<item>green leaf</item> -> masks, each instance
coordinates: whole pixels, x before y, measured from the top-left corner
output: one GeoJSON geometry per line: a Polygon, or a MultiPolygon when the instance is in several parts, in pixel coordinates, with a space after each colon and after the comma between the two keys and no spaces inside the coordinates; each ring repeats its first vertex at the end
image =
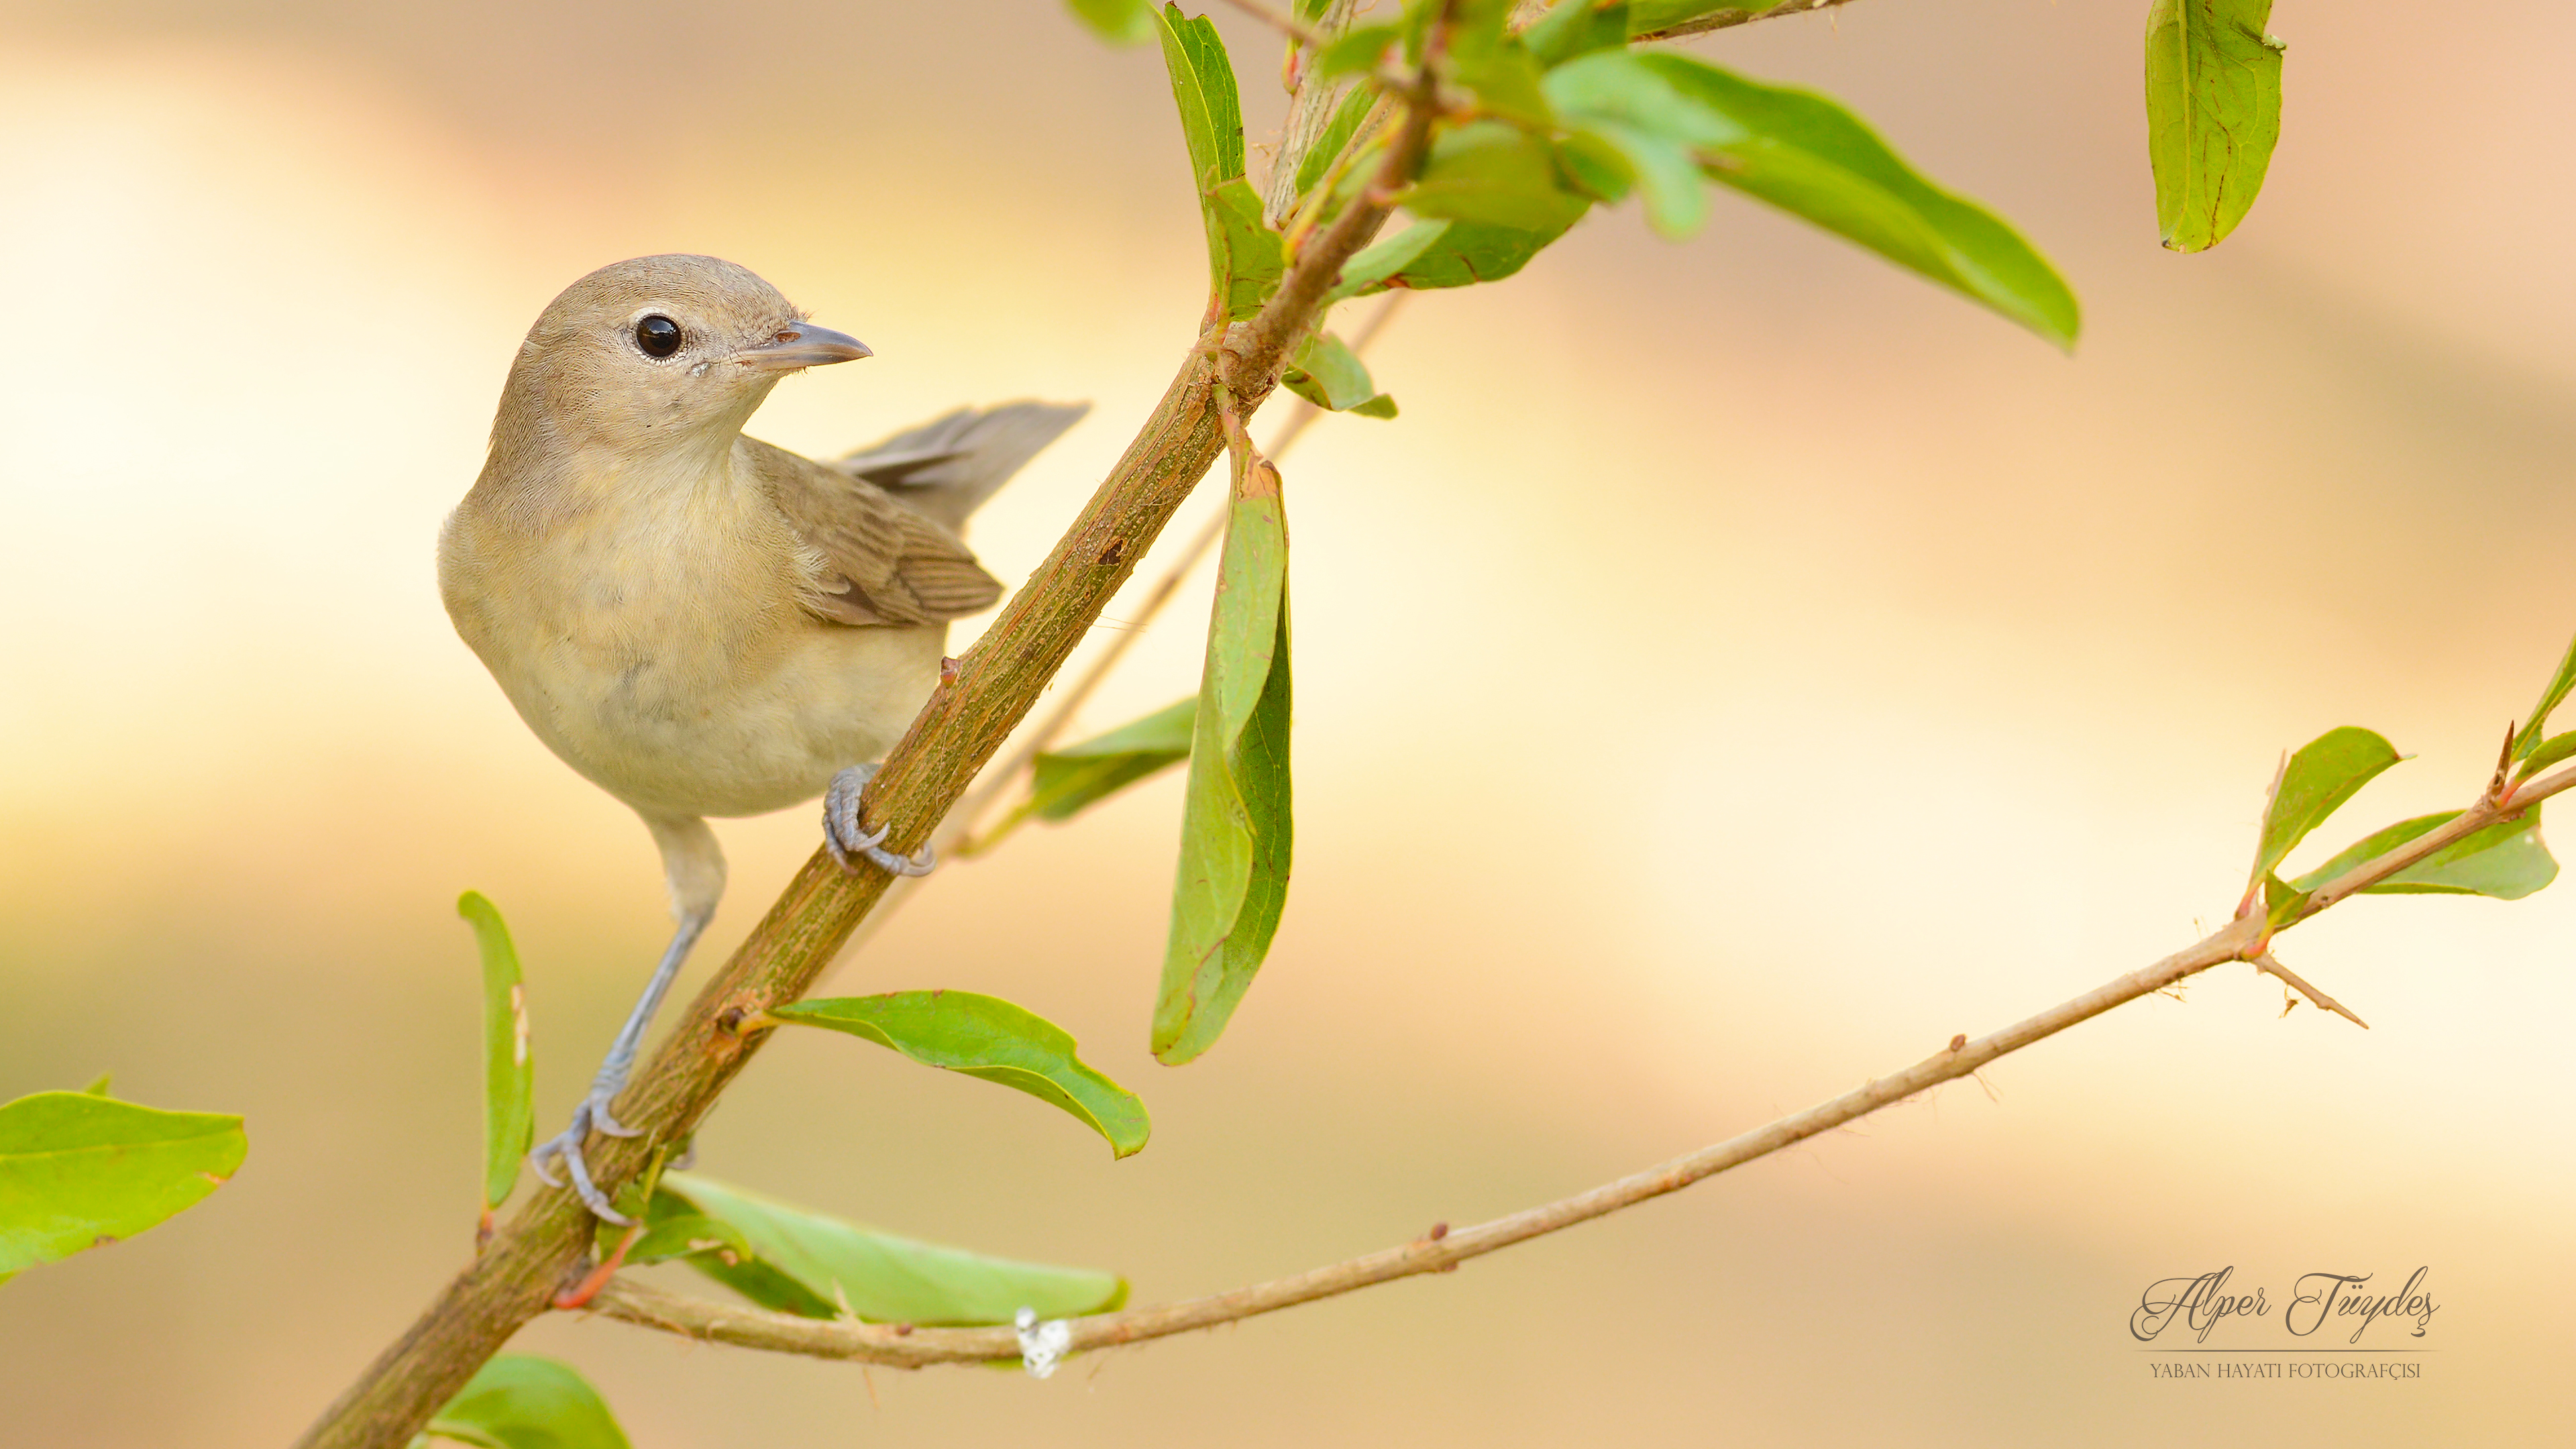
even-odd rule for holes
{"type": "MultiPolygon", "coordinates": [[[[1649,226],[1669,240],[1682,240],[1696,233],[1706,222],[1709,212],[1700,166],[1686,144],[1612,120],[1595,119],[1578,128],[1577,137],[1598,140],[1617,159],[1624,175],[1642,191],[1649,226]]],[[[1587,176],[1587,189],[1597,189],[1587,176]]]]}
{"type": "MultiPolygon", "coordinates": [[[[658,1182],[640,1214],[629,1212],[629,1216],[640,1216],[646,1228],[627,1249],[625,1262],[639,1266],[689,1258],[706,1253],[717,1266],[731,1268],[752,1262],[757,1256],[740,1231],[731,1224],[696,1211],[673,1194],[659,1189],[658,1182]]],[[[602,1220],[599,1226],[600,1251],[603,1257],[613,1252],[626,1231],[602,1220]]]]}
{"type": "Polygon", "coordinates": [[[1246,174],[1243,126],[1235,74],[1214,24],[1206,15],[1185,19],[1176,3],[1156,13],[1168,75],[1180,117],[1192,169],[1193,189],[1205,195],[1223,181],[1246,174]]]}
{"type": "Polygon", "coordinates": [[[1285,270],[1281,238],[1263,223],[1261,199],[1245,179],[1245,147],[1239,98],[1232,66],[1213,23],[1205,16],[1183,19],[1176,4],[1156,13],[1164,56],[1203,213],[1210,260],[1212,306],[1228,322],[1253,316],[1276,288],[1285,270]]]}
{"type": "Polygon", "coordinates": [[[436,1413],[415,1446],[431,1435],[492,1449],[629,1449],[629,1442],[596,1390],[571,1367],[551,1359],[522,1355],[502,1355],[488,1361],[456,1396],[436,1413]]]}
{"type": "Polygon", "coordinates": [[[1542,64],[1552,67],[1596,51],[1621,49],[1635,28],[1634,7],[1625,3],[1598,4],[1593,0],[1560,0],[1540,19],[1524,32],[1523,43],[1542,64]]]}
{"type": "Polygon", "coordinates": [[[2267,923],[2276,929],[2290,924],[2297,919],[2311,898],[2312,891],[2281,881],[2278,876],[2267,872],[2262,879],[2267,923]]]}
{"type": "Polygon", "coordinates": [[[1328,301],[1335,302],[1366,293],[1383,290],[1396,276],[1422,256],[1455,224],[1447,220],[1415,222],[1390,237],[1385,237],[1358,252],[1344,264],[1339,282],[1328,294],[1328,301]]]}
{"type": "Polygon", "coordinates": [[[972,992],[932,990],[807,1001],[772,1009],[769,1015],[786,1022],[826,1028],[877,1042],[918,1062],[1007,1086],[1043,1100],[1083,1121],[1111,1143],[1115,1157],[1130,1156],[1145,1146],[1151,1127],[1142,1101],[1078,1059],[1075,1039],[1054,1024],[1010,1002],[972,992]]]}
{"type": "Polygon", "coordinates": [[[1318,333],[1307,339],[1283,375],[1283,381],[1295,394],[1327,410],[1359,412],[1363,415],[1393,417],[1394,403],[1376,390],[1365,366],[1344,342],[1330,333],[1318,333]]]}
{"type": "Polygon", "coordinates": [[[197,1203],[230,1179],[248,1149],[240,1116],[166,1111],[85,1092],[47,1090],[0,1105],[0,1276],[136,1235],[197,1203]]]}
{"type": "Polygon", "coordinates": [[[2571,642],[2569,649],[2533,711],[2516,735],[2510,753],[2516,761],[2526,761],[2541,747],[2548,719],[2576,686],[2576,642],[2571,642]]]}
{"type": "Polygon", "coordinates": [[[1168,1066],[1192,1060],[1216,1041],[1262,963],[1280,916],[1291,863],[1289,744],[1290,681],[1286,565],[1287,537],[1276,473],[1265,463],[1247,468],[1238,463],[1196,717],[1170,935],[1151,1031],[1152,1050],[1168,1066]]]}
{"type": "Polygon", "coordinates": [[[1548,141],[1498,121],[1475,121],[1446,132],[1435,141],[1419,180],[1404,194],[1404,207],[1416,216],[1486,223],[1530,231],[1563,230],[1588,207],[1588,199],[1565,191],[1548,141]]]}
{"type": "Polygon", "coordinates": [[[1373,71],[1388,51],[1404,38],[1404,27],[1393,22],[1354,26],[1328,42],[1317,56],[1313,77],[1326,80],[1344,75],[1373,71]]]}
{"type": "Polygon", "coordinates": [[[2576,754],[2576,731],[2570,731],[2538,742],[2521,761],[2525,776],[2534,775],[2576,754]]]}
{"type": "Polygon", "coordinates": [[[1541,250],[1572,226],[1571,218],[1562,225],[1533,230],[1477,223],[1455,223],[1391,279],[1392,284],[1417,289],[1448,288],[1501,280],[1516,273],[1541,250]]]}
{"type": "Polygon", "coordinates": [[[2258,876],[2272,871],[2302,839],[2371,779],[2403,758],[2380,734],[2356,727],[2339,727],[2302,746],[2288,761],[2266,810],[2255,871],[2258,876]]]}
{"type": "Polygon", "coordinates": [[[1377,102],[1377,95],[1369,87],[1354,87],[1341,98],[1324,127],[1301,160],[1296,182],[1297,191],[1302,195],[1312,190],[1322,179],[1347,146],[1377,102]]]}
{"type": "Polygon", "coordinates": [[[1715,146],[1739,142],[1747,136],[1747,129],[1684,91],[1660,60],[1683,58],[1605,49],[1551,69],[1545,80],[1546,98],[1569,120],[1605,120],[1685,146],[1715,146]]]}
{"type": "Polygon", "coordinates": [[[677,1200],[679,1210],[724,1223],[754,1255],[730,1266],[716,1253],[692,1254],[688,1263],[765,1307],[809,1317],[834,1318],[844,1309],[867,1321],[956,1327],[1008,1323],[1024,1304],[1045,1319],[1112,1311],[1124,1304],[1129,1286],[1114,1274],[1009,1261],[886,1234],[692,1173],[669,1173],[662,1179],[661,1194],[677,1200]]]}
{"type": "Polygon", "coordinates": [[[1451,79],[1473,94],[1478,112],[1541,130],[1554,126],[1556,117],[1542,88],[1542,68],[1536,57],[1521,43],[1506,40],[1475,55],[1453,57],[1451,79]]]}
{"type": "Polygon", "coordinates": [[[101,1074],[81,1089],[84,1094],[101,1097],[109,1096],[112,1083],[112,1072],[106,1072],[101,1074]]]}
{"type": "Polygon", "coordinates": [[[2159,226],[2164,247],[2185,252],[2203,251],[2224,239],[2247,214],[2263,182],[2279,132],[2283,43],[2265,34],[2272,0],[2152,0],[2146,31],[2146,103],[2159,226]]]}
{"type": "Polygon", "coordinates": [[[1223,299],[1225,320],[1232,322],[1252,317],[1276,290],[1285,272],[1283,239],[1264,224],[1261,199],[1245,178],[1238,176],[1221,183],[1206,199],[1205,213],[1209,230],[1214,293],[1223,299]]]}
{"type": "Polygon", "coordinates": [[[480,954],[484,1001],[484,1048],[486,1177],[483,1197],[487,1208],[496,1207],[510,1195],[533,1138],[532,1069],[529,1046],[529,1024],[520,964],[506,925],[496,907],[480,893],[468,891],[459,898],[458,911],[474,931],[480,954]]]}
{"type": "Polygon", "coordinates": [[[1089,740],[1037,755],[1034,764],[1030,813],[1051,821],[1062,821],[1116,792],[1187,759],[1197,699],[1192,696],[1089,740]]]}
{"type": "Polygon", "coordinates": [[[2007,224],[1973,203],[1943,191],[1916,173],[1859,119],[1827,97],[1800,90],[1762,85],[1679,54],[1653,51],[1633,58],[1669,81],[1674,90],[1734,129],[1734,136],[1701,147],[1710,178],[1789,212],[1947,286],[2064,347],[2071,346],[2081,325],[2076,299],[2046,260],[2007,224]]]}
{"type": "Polygon", "coordinates": [[[1103,39],[1119,45],[1140,44],[1155,35],[1154,11],[1148,0],[1067,0],[1070,10],[1085,24],[1103,39]]]}
{"type": "Polygon", "coordinates": [[[1592,130],[1584,127],[1567,133],[1558,139],[1557,163],[1580,190],[1600,203],[1613,204],[1625,199],[1635,188],[1637,173],[1620,148],[1592,130]]]}
{"type": "MultiPolygon", "coordinates": [[[[2404,894],[2421,893],[2473,894],[2514,901],[2539,891],[2554,880],[2559,869],[2541,837],[2537,808],[2524,818],[2499,822],[2469,835],[2369,888],[2364,893],[2404,894]]],[[[2377,831],[2291,883],[2301,891],[2311,891],[2351,869],[2445,825],[2458,815],[2454,810],[2415,817],[2377,831]]]]}

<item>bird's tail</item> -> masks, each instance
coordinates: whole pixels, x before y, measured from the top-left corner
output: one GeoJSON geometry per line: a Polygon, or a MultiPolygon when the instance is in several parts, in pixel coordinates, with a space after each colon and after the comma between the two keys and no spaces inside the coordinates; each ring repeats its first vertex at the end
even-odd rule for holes
{"type": "Polygon", "coordinates": [[[1038,452],[1087,414],[1090,405],[1021,401],[986,409],[962,408],[847,455],[833,466],[882,486],[910,506],[954,531],[1038,452]]]}

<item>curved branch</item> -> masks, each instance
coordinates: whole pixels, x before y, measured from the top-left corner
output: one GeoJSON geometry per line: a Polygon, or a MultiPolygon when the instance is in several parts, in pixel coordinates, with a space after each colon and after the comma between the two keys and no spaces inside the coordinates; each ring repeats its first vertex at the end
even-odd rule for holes
{"type": "MultiPolygon", "coordinates": [[[[1958,1036],[1941,1052],[1841,1096],[1720,1143],[1570,1197],[1478,1225],[1429,1236],[1336,1264],[1204,1298],[1071,1319],[1071,1350],[1106,1349],[1235,1321],[1409,1276],[1432,1272],[1665,1195],[1903,1101],[2130,1001],[2168,988],[2193,974],[2235,959],[2267,963],[2270,931],[2260,913],[2240,917],[2188,948],[1977,1041],[1958,1036]]],[[[1017,1358],[1020,1351],[1012,1328],[920,1329],[847,1320],[820,1320],[666,1293],[631,1281],[615,1280],[595,1299],[595,1308],[624,1321],[685,1336],[751,1348],[905,1368],[1017,1358]]],[[[2315,891],[2300,921],[2576,783],[2576,765],[2516,789],[2489,792],[2446,826],[2353,868],[2315,891]]]]}

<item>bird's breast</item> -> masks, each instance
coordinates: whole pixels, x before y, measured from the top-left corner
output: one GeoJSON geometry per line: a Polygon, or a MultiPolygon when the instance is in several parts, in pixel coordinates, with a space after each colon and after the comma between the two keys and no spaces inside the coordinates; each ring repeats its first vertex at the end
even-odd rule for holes
{"type": "Polygon", "coordinates": [[[515,533],[461,508],[442,545],[442,585],[460,633],[485,662],[533,731],[576,769],[639,809],[738,816],[779,808],[818,793],[835,768],[879,757],[928,693],[945,629],[852,629],[818,620],[802,605],[798,539],[765,498],[722,489],[621,490],[609,502],[561,512],[544,527],[515,533]]]}

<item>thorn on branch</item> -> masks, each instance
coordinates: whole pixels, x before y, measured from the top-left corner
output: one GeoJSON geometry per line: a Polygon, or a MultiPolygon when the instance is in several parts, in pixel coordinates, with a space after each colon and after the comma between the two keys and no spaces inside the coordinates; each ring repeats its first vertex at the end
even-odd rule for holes
{"type": "Polygon", "coordinates": [[[1968,1039],[1965,1033],[1958,1033],[1949,1041],[1948,1051],[1953,1054],[1959,1053],[1965,1049],[1968,1039]]]}
{"type": "MultiPolygon", "coordinates": [[[[2337,1001],[2281,964],[2267,949],[2247,958],[2258,970],[2272,974],[2303,995],[2318,1007],[2341,1016],[2367,1031],[2368,1023],[2337,1001]]],[[[2289,1014],[2286,1007],[2282,1015],[2289,1014]]]]}
{"type": "Polygon", "coordinates": [[[2506,798],[2514,744],[2517,733],[2516,722],[2510,720],[2505,728],[2504,739],[2496,766],[2487,791],[2487,800],[2500,805],[2506,798]]]}

